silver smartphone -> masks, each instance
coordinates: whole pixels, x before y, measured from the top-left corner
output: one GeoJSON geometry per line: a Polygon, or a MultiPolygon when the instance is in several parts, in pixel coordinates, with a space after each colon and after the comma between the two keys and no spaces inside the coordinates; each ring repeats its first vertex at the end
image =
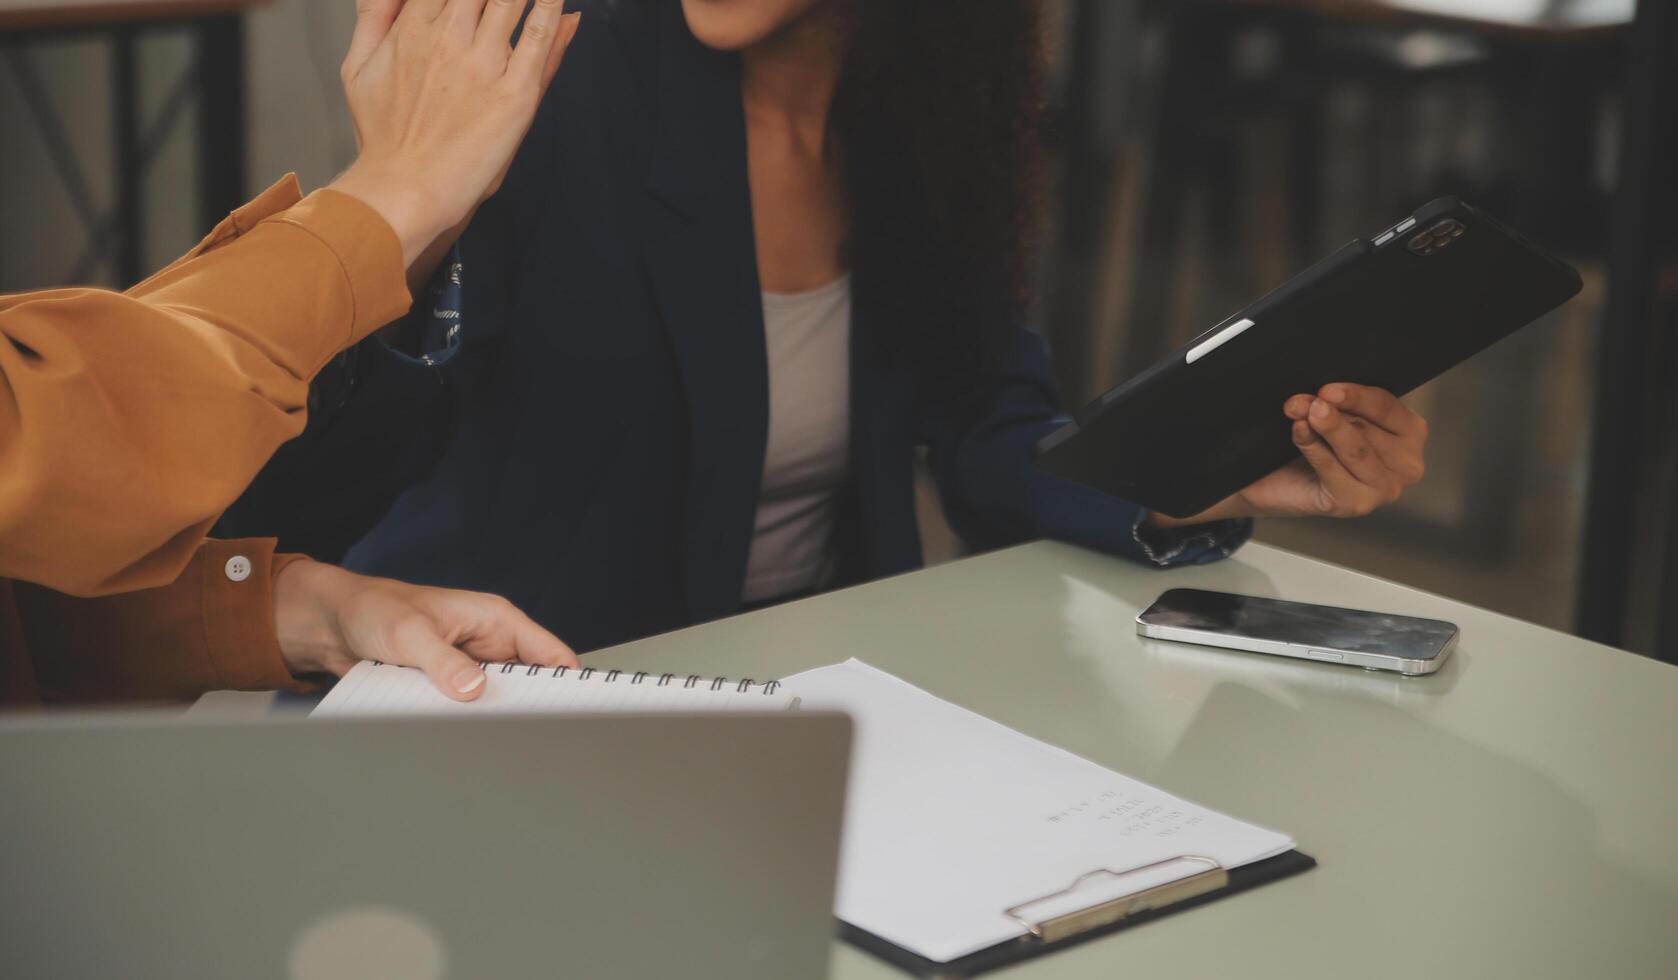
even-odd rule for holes
{"type": "Polygon", "coordinates": [[[1444,621],[1192,589],[1171,589],[1136,617],[1138,633],[1147,637],[1396,672],[1407,675],[1425,675],[1439,670],[1454,647],[1459,633],[1457,625],[1444,621]]]}

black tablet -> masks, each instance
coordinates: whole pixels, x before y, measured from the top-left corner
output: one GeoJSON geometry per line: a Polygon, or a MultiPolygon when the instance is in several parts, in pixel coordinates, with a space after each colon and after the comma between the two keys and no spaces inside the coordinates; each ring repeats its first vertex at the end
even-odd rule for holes
{"type": "Polygon", "coordinates": [[[1036,464],[1045,471],[1179,518],[1199,513],[1299,456],[1281,406],[1292,394],[1314,393],[1329,382],[1357,382],[1403,395],[1572,298],[1582,286],[1578,272],[1470,204],[1442,197],[1370,240],[1353,241],[1133,378],[1094,400],[1069,424],[1040,440],[1036,464]]]}

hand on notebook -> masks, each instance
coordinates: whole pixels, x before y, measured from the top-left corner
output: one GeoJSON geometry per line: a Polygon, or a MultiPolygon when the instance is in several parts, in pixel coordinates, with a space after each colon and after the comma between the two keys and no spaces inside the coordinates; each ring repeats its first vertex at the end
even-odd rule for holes
{"type": "Polygon", "coordinates": [[[387,219],[402,243],[405,261],[411,265],[430,243],[458,224],[499,185],[576,30],[581,14],[563,15],[563,0],[536,0],[514,44],[510,44],[525,4],[519,0],[437,0],[358,0],[356,24],[341,74],[360,150],[358,158],[331,187],[362,199],[387,219]]]}
{"type": "Polygon", "coordinates": [[[1296,394],[1284,404],[1283,411],[1293,424],[1293,438],[1302,458],[1260,480],[1204,513],[1182,521],[1153,514],[1159,526],[1200,523],[1211,520],[1253,516],[1309,516],[1360,517],[1398,500],[1404,491],[1424,477],[1428,424],[1425,419],[1386,390],[1347,383],[1326,384],[1316,395],[1296,394]]]}
{"type": "Polygon", "coordinates": [[[517,661],[545,666],[578,665],[575,652],[502,598],[486,594],[418,586],[355,574],[324,563],[298,561],[284,567],[273,584],[276,632],[288,668],[295,674],[330,672],[341,677],[362,659],[421,668],[442,693],[456,700],[474,700],[482,693],[485,677],[475,661],[517,661]]]}

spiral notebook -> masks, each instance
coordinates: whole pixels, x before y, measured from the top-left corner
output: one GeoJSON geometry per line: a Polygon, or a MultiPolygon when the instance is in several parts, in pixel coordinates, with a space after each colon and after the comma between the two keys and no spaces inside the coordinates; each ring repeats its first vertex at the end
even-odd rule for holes
{"type": "Polygon", "coordinates": [[[419,670],[364,660],[345,675],[312,712],[317,716],[388,716],[491,711],[517,713],[626,711],[789,710],[797,708],[800,699],[786,692],[780,681],[734,680],[706,675],[596,669],[592,667],[540,667],[521,664],[481,664],[487,678],[484,692],[472,702],[456,702],[437,691],[429,678],[419,670]]]}
{"type": "Polygon", "coordinates": [[[1314,867],[1289,837],[1179,798],[948,702],[855,659],[775,681],[735,680],[698,674],[488,665],[488,687],[476,702],[455,703],[434,690],[425,674],[408,668],[363,664],[352,670],[315,711],[325,715],[386,715],[428,712],[805,709],[847,712],[856,724],[835,909],[844,939],[906,970],[927,975],[968,977],[1314,867]]]}

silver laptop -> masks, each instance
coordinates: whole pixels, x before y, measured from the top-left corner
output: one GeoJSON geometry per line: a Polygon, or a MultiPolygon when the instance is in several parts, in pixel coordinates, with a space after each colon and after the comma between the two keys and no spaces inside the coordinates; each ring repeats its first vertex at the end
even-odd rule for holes
{"type": "Polygon", "coordinates": [[[0,722],[0,975],[11,977],[326,978],[800,978],[825,976],[834,927],[832,903],[852,723],[842,715],[804,712],[748,715],[632,715],[372,721],[274,719],[240,724],[104,717],[0,722]]]}

